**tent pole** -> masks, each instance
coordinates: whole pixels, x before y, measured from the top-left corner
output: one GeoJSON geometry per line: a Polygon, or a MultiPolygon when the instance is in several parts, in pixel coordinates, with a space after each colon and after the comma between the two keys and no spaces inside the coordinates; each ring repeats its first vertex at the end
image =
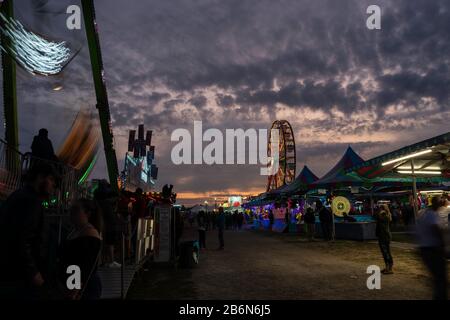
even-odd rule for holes
{"type": "Polygon", "coordinates": [[[414,166],[414,161],[412,158],[411,162],[411,166],[413,182],[413,203],[414,217],[414,221],[416,221],[418,212],[417,193],[417,183],[414,166]]]}
{"type": "Polygon", "coordinates": [[[371,190],[370,197],[370,204],[371,214],[373,217],[374,213],[374,204],[373,197],[373,193],[371,190]]]}

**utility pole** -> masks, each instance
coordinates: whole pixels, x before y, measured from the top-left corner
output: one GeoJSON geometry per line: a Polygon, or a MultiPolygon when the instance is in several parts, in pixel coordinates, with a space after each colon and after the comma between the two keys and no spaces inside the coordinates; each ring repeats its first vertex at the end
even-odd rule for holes
{"type": "Polygon", "coordinates": [[[119,173],[116,154],[113,144],[113,135],[108,97],[104,76],[104,71],[98,32],[95,13],[94,2],[93,0],[81,0],[85,27],[89,48],[92,71],[95,88],[97,103],[96,107],[98,109],[104,147],[105,155],[110,183],[114,191],[118,192],[118,177],[119,173]]]}
{"type": "MultiPolygon", "coordinates": [[[[18,150],[19,144],[18,127],[17,104],[16,81],[16,67],[15,62],[12,57],[2,50],[3,87],[4,107],[5,140],[7,141],[8,147],[14,150],[18,150]]],[[[3,15],[8,19],[13,18],[14,16],[13,0],[5,0],[1,5],[0,10],[3,15]]],[[[8,163],[18,163],[18,154],[15,152],[7,152],[8,157],[16,157],[9,160],[8,163]]],[[[10,39],[2,34],[1,41],[3,47],[10,47],[10,39]]]]}

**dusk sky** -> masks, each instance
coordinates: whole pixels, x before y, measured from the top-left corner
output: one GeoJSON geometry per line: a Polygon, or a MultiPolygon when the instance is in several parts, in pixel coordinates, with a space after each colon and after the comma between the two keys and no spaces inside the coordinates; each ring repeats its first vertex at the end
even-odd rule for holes
{"type": "MultiPolygon", "coordinates": [[[[128,132],[143,122],[148,130],[153,130],[159,174],[157,189],[166,183],[172,183],[181,203],[201,202],[214,194],[257,194],[264,191],[267,179],[259,174],[260,165],[173,165],[169,155],[175,143],[170,141],[171,132],[178,128],[193,129],[193,120],[202,120],[204,128],[233,129],[268,129],[274,120],[289,120],[295,132],[297,156],[297,175],[305,163],[318,176],[325,174],[339,159],[350,144],[365,160],[395,149],[448,131],[450,120],[450,2],[446,0],[398,0],[394,1],[366,0],[129,0],[95,0],[119,166],[123,168],[123,160],[127,148],[128,132]],[[366,7],[375,3],[382,8],[381,30],[369,30],[366,26],[366,7]]],[[[73,50],[82,49],[60,76],[46,78],[31,75],[18,69],[18,89],[21,150],[28,151],[33,137],[41,127],[46,127],[56,148],[61,144],[77,112],[83,107],[95,110],[95,96],[84,29],[71,31],[66,28],[66,8],[72,4],[81,5],[77,0],[15,0],[16,18],[31,30],[54,40],[66,40],[73,50]],[[51,89],[60,83],[64,89],[56,92],[51,89]]],[[[99,159],[91,178],[107,177],[102,147],[99,159]]]]}

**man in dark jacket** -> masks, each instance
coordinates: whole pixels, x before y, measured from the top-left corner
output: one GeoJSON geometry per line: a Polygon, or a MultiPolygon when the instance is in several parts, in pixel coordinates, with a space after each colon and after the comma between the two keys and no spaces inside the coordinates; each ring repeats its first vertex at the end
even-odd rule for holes
{"type": "Polygon", "coordinates": [[[44,284],[41,251],[41,243],[43,224],[42,202],[52,193],[55,187],[56,174],[51,166],[44,164],[34,165],[27,175],[25,186],[11,194],[3,205],[0,214],[0,251],[2,255],[0,262],[0,292],[10,298],[31,299],[39,298],[38,293],[44,284]]]}
{"type": "Polygon", "coordinates": [[[316,202],[316,210],[318,214],[323,234],[324,240],[329,241],[333,240],[333,217],[331,211],[326,208],[319,199],[316,202]]]}
{"type": "Polygon", "coordinates": [[[39,134],[38,135],[34,137],[31,147],[32,153],[33,156],[39,158],[46,160],[56,161],[57,159],[54,152],[53,146],[51,141],[48,137],[48,130],[44,128],[43,128],[39,130],[39,134]]]}

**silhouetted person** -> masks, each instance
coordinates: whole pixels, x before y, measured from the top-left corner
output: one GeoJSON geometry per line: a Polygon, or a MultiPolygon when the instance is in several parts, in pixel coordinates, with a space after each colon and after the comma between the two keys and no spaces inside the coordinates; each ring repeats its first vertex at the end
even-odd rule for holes
{"type": "Polygon", "coordinates": [[[40,158],[46,160],[56,161],[57,159],[54,152],[53,146],[51,141],[48,137],[48,130],[44,128],[42,128],[41,130],[40,128],[38,135],[34,137],[31,147],[32,152],[32,156],[40,158]]]}
{"type": "Polygon", "coordinates": [[[314,238],[315,230],[315,216],[314,211],[312,208],[308,207],[306,210],[304,217],[305,230],[306,235],[311,242],[314,238]]]}
{"type": "Polygon", "coordinates": [[[180,209],[176,207],[175,209],[174,207],[175,227],[175,248],[177,256],[179,254],[178,249],[179,251],[179,246],[180,240],[182,236],[184,228],[184,220],[180,209]]]}
{"type": "Polygon", "coordinates": [[[321,224],[324,240],[329,241],[333,240],[333,217],[331,211],[326,208],[319,199],[316,202],[316,208],[321,224]]]}
{"type": "Polygon", "coordinates": [[[224,211],[222,207],[219,207],[219,212],[217,218],[218,237],[219,239],[219,250],[223,250],[224,248],[224,236],[225,220],[225,216],[224,211]]]}
{"type": "Polygon", "coordinates": [[[197,215],[198,232],[199,236],[199,243],[200,249],[206,249],[206,214],[204,211],[200,211],[197,215]]]}
{"type": "Polygon", "coordinates": [[[238,212],[238,229],[241,230],[242,228],[242,226],[244,222],[244,215],[241,211],[239,214],[238,212]]]}
{"type": "Polygon", "coordinates": [[[115,261],[115,247],[120,243],[121,239],[120,219],[118,213],[118,203],[119,199],[118,194],[112,191],[111,186],[106,182],[102,182],[94,193],[94,198],[101,211],[103,219],[103,230],[97,230],[102,233],[104,244],[104,263],[109,267],[116,268],[121,267],[119,263],[115,261]]]}
{"type": "Polygon", "coordinates": [[[66,298],[73,300],[79,299],[88,300],[100,299],[102,291],[102,285],[101,280],[97,272],[97,268],[102,244],[101,232],[102,228],[102,213],[95,201],[85,199],[81,199],[76,201],[70,210],[70,220],[73,226],[73,230],[61,246],[61,253],[59,263],[59,277],[62,285],[65,286],[69,276],[66,271],[69,266],[74,265],[80,267],[81,285],[81,290],[70,290],[66,291],[66,298]]]}
{"type": "Polygon", "coordinates": [[[268,216],[270,225],[270,229],[271,231],[274,223],[274,215],[272,210],[270,208],[268,216]]]}
{"type": "Polygon", "coordinates": [[[32,167],[27,174],[24,187],[12,193],[3,205],[0,214],[0,250],[1,254],[0,265],[0,293],[5,293],[7,298],[32,299],[42,298],[42,290],[45,280],[44,275],[41,243],[42,243],[43,222],[44,218],[42,204],[43,200],[48,199],[49,195],[53,193],[55,187],[56,175],[51,165],[41,163],[32,167]]]}
{"type": "Polygon", "coordinates": [[[445,228],[442,220],[439,215],[439,210],[444,204],[441,197],[437,196],[432,198],[432,203],[431,207],[421,212],[417,222],[416,228],[420,251],[421,256],[425,265],[431,274],[433,281],[433,299],[440,300],[447,300],[447,288],[448,284],[447,265],[445,247],[446,246],[444,233],[445,228]]]}
{"type": "Polygon", "coordinates": [[[168,200],[168,202],[172,201],[172,193],[173,185],[167,185],[167,184],[163,186],[162,191],[162,198],[167,202],[168,200]]]}
{"type": "Polygon", "coordinates": [[[390,244],[392,238],[390,228],[390,224],[392,221],[392,215],[389,208],[387,204],[382,204],[379,212],[375,215],[376,223],[376,235],[378,239],[379,245],[386,267],[381,272],[384,274],[393,274],[393,258],[391,253],[390,244]]]}

